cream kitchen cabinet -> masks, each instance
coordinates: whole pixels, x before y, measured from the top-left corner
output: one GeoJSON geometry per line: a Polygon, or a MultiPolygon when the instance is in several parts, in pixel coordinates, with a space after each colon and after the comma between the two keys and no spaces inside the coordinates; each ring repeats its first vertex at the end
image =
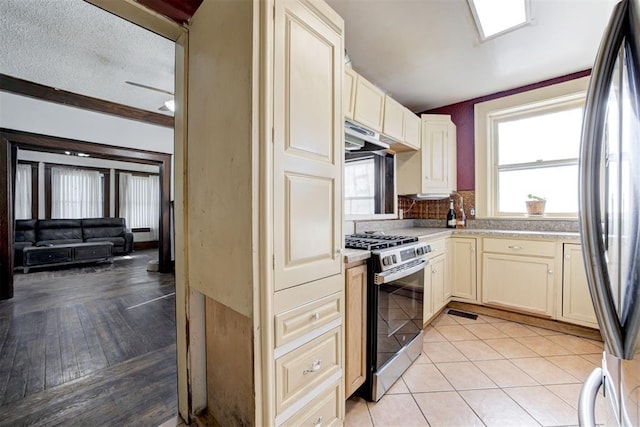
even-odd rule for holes
{"type": "Polygon", "coordinates": [[[376,132],[382,132],[384,111],[385,97],[384,92],[360,75],[357,75],[356,82],[354,110],[353,119],[362,125],[376,132]]]}
{"type": "Polygon", "coordinates": [[[448,275],[448,252],[449,238],[427,242],[433,250],[425,256],[429,261],[424,270],[424,286],[423,321],[428,321],[437,313],[449,302],[451,295],[451,288],[448,275]]]}
{"type": "Polygon", "coordinates": [[[451,237],[449,246],[450,266],[450,279],[452,290],[452,296],[466,300],[477,301],[477,242],[476,238],[459,237],[451,237]]]}
{"type": "Polygon", "coordinates": [[[510,239],[484,238],[483,244],[482,271],[482,300],[484,304],[530,313],[550,318],[554,316],[554,303],[555,257],[556,243],[552,241],[518,240],[510,239]]]}
{"type": "Polygon", "coordinates": [[[349,268],[346,271],[345,301],[346,299],[345,320],[345,397],[351,396],[366,380],[366,355],[367,301],[367,266],[365,264],[349,268]]]}
{"type": "Polygon", "coordinates": [[[407,108],[405,108],[403,122],[404,120],[404,139],[405,145],[407,149],[416,150],[420,150],[421,140],[421,122],[420,117],[415,114],[407,108]]]}
{"type": "Polygon", "coordinates": [[[356,87],[357,73],[350,67],[345,67],[344,77],[343,84],[343,97],[344,103],[343,107],[344,113],[345,118],[353,120],[354,116],[355,97],[356,87]]]}
{"type": "Polygon", "coordinates": [[[456,189],[456,128],[449,115],[422,114],[421,119],[421,147],[419,151],[414,153],[397,153],[397,184],[398,194],[415,194],[426,193],[447,195],[456,189]]]}
{"type": "Polygon", "coordinates": [[[563,253],[563,269],[561,313],[560,320],[578,324],[598,329],[598,325],[591,298],[586,276],[583,260],[581,245],[577,244],[564,244],[563,253]]]}
{"type": "Polygon", "coordinates": [[[404,138],[403,134],[404,130],[404,107],[398,102],[386,94],[385,97],[383,123],[383,128],[382,133],[387,137],[397,142],[403,142],[404,138]]]}

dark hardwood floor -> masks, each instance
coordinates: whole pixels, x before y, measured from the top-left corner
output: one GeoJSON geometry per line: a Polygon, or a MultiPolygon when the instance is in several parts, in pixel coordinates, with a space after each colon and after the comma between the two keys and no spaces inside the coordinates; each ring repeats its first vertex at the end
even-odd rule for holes
{"type": "Polygon", "coordinates": [[[15,298],[0,302],[0,426],[43,425],[117,425],[156,426],[177,414],[176,350],[175,345],[175,284],[174,275],[146,272],[147,261],[157,258],[157,250],[135,251],[130,257],[117,257],[113,264],[99,264],[27,273],[15,272],[15,298]]]}

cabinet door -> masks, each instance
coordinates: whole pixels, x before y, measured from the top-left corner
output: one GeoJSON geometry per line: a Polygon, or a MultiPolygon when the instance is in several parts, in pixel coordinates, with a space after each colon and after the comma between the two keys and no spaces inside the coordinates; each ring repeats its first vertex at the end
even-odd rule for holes
{"type": "Polygon", "coordinates": [[[450,276],[450,280],[452,284],[452,296],[462,298],[473,300],[477,300],[477,276],[476,253],[476,238],[464,238],[454,237],[450,239],[450,250],[449,252],[451,261],[450,276]]]}
{"type": "Polygon", "coordinates": [[[563,280],[562,303],[562,318],[568,321],[596,328],[598,328],[598,325],[589,290],[583,260],[581,246],[577,244],[564,244],[563,280]]]}
{"type": "Polygon", "coordinates": [[[420,117],[418,116],[408,109],[404,107],[403,130],[404,140],[405,144],[417,150],[420,149],[421,141],[420,142],[421,130],[421,124],[420,117]]]}
{"type": "Polygon", "coordinates": [[[543,258],[483,253],[483,284],[482,299],[484,303],[506,307],[521,311],[547,316],[553,316],[553,296],[554,260],[543,258]]]}
{"type": "Polygon", "coordinates": [[[357,74],[353,69],[349,67],[345,67],[343,92],[344,106],[343,104],[344,114],[345,118],[352,119],[354,118],[355,94],[357,74]]]}
{"type": "Polygon", "coordinates": [[[450,165],[449,123],[445,122],[437,122],[423,121],[422,144],[422,155],[423,173],[422,192],[431,192],[436,191],[449,192],[453,189],[449,187],[450,165]]]}
{"type": "Polygon", "coordinates": [[[424,285],[423,318],[423,322],[427,321],[432,317],[434,313],[433,290],[433,275],[430,263],[428,264],[424,270],[424,285]]]}
{"type": "Polygon", "coordinates": [[[446,259],[445,255],[441,255],[432,259],[427,268],[431,270],[431,279],[432,291],[433,309],[434,313],[441,309],[447,301],[445,295],[446,291],[445,286],[446,259]]]}
{"type": "Polygon", "coordinates": [[[346,364],[345,371],[346,393],[345,397],[352,395],[364,382],[366,378],[366,354],[365,350],[366,342],[366,317],[367,313],[366,309],[367,295],[367,269],[366,265],[351,268],[346,271],[346,307],[345,311],[346,317],[346,325],[345,329],[346,339],[346,364]]]}
{"type": "Polygon", "coordinates": [[[386,95],[385,98],[383,122],[383,133],[387,136],[397,141],[403,142],[404,112],[404,107],[394,99],[386,95]]]}
{"type": "Polygon", "coordinates": [[[307,8],[304,1],[276,1],[275,6],[274,82],[274,150],[273,161],[274,245],[275,291],[343,272],[340,252],[342,237],[342,190],[341,175],[343,160],[343,119],[342,109],[343,53],[343,36],[335,31],[342,26],[338,15],[322,16],[318,8],[307,8]]]}
{"type": "Polygon", "coordinates": [[[360,75],[358,75],[356,82],[356,88],[354,114],[354,120],[376,132],[382,132],[385,95],[382,91],[360,75]]]}

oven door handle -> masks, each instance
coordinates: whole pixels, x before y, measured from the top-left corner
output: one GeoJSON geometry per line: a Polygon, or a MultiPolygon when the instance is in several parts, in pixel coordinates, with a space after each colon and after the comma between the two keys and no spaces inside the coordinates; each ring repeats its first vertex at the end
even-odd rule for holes
{"type": "Polygon", "coordinates": [[[424,259],[420,259],[417,264],[409,268],[398,271],[393,272],[391,271],[378,273],[374,274],[374,283],[377,285],[388,283],[405,277],[420,271],[424,269],[428,262],[428,260],[424,259]]]}

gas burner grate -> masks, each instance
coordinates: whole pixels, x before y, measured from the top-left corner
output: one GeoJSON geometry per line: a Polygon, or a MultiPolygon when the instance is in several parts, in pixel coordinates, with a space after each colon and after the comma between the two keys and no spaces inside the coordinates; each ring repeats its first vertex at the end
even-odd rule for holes
{"type": "Polygon", "coordinates": [[[359,233],[357,234],[347,235],[345,239],[345,247],[353,249],[376,250],[392,247],[414,242],[419,239],[417,237],[386,235],[376,235],[359,233]]]}

